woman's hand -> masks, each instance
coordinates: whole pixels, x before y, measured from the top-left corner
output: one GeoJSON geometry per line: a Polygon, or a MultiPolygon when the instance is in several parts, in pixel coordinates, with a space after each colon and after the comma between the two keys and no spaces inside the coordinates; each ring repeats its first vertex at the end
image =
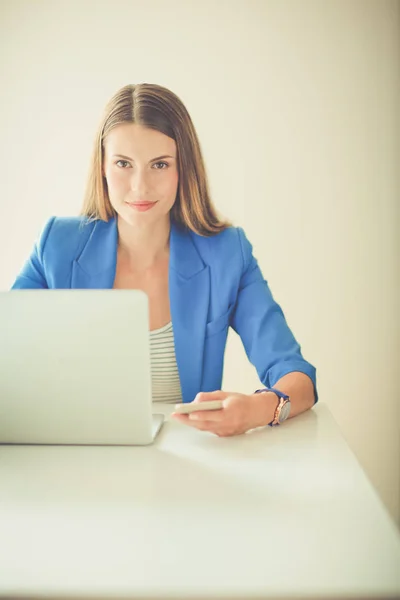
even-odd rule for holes
{"type": "Polygon", "coordinates": [[[218,410],[206,411],[196,411],[187,415],[175,413],[171,415],[174,419],[198,429],[211,432],[221,437],[237,435],[242,434],[249,430],[267,423],[261,416],[260,408],[263,408],[253,395],[247,395],[239,393],[221,391],[221,390],[210,392],[202,392],[196,395],[192,403],[200,403],[206,401],[219,400],[223,400],[223,408],[218,410]]]}

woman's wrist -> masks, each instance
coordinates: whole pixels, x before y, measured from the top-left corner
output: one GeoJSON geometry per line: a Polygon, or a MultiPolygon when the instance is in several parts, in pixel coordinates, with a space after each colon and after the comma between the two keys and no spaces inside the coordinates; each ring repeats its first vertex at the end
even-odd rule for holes
{"type": "Polygon", "coordinates": [[[249,395],[252,404],[253,418],[255,425],[254,427],[262,427],[266,426],[273,421],[275,413],[279,400],[274,392],[261,392],[249,395]]]}

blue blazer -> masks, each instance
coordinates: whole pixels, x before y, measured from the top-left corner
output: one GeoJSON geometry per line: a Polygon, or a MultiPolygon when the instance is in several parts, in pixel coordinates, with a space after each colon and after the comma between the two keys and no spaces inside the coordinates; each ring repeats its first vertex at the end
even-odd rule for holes
{"type": "MultiPolygon", "coordinates": [[[[315,402],[317,398],[315,368],[302,357],[300,347],[288,326],[280,306],[276,303],[252,253],[252,247],[241,228],[232,227],[212,237],[202,237],[171,222],[169,276],[169,295],[177,364],[184,403],[192,401],[199,391],[211,391],[221,389],[225,348],[229,325],[240,335],[249,360],[254,366],[263,385],[271,388],[283,375],[298,370],[308,375],[314,383],[315,402]]],[[[83,217],[51,217],[45,226],[31,253],[11,289],[36,288],[78,288],[112,289],[116,271],[118,234],[116,217],[107,222],[99,220],[89,221],[83,217]]]]}

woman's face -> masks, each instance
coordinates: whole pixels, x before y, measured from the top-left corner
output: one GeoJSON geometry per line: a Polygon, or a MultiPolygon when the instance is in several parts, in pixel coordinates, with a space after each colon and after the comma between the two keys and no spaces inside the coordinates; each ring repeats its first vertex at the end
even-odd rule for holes
{"type": "Polygon", "coordinates": [[[104,143],[104,152],[103,173],[107,182],[109,196],[111,204],[117,214],[129,224],[134,225],[146,226],[167,217],[176,199],[179,178],[178,173],[176,144],[174,140],[160,132],[132,123],[124,123],[114,128],[107,136],[104,143]]]}

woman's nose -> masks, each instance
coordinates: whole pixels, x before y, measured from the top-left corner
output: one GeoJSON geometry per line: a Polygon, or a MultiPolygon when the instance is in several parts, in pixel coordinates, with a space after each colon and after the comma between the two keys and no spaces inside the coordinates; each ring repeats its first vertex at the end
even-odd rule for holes
{"type": "Polygon", "coordinates": [[[137,198],[140,199],[143,197],[145,197],[148,190],[148,185],[147,176],[145,172],[140,170],[136,170],[132,175],[131,182],[131,188],[137,198]]]}

